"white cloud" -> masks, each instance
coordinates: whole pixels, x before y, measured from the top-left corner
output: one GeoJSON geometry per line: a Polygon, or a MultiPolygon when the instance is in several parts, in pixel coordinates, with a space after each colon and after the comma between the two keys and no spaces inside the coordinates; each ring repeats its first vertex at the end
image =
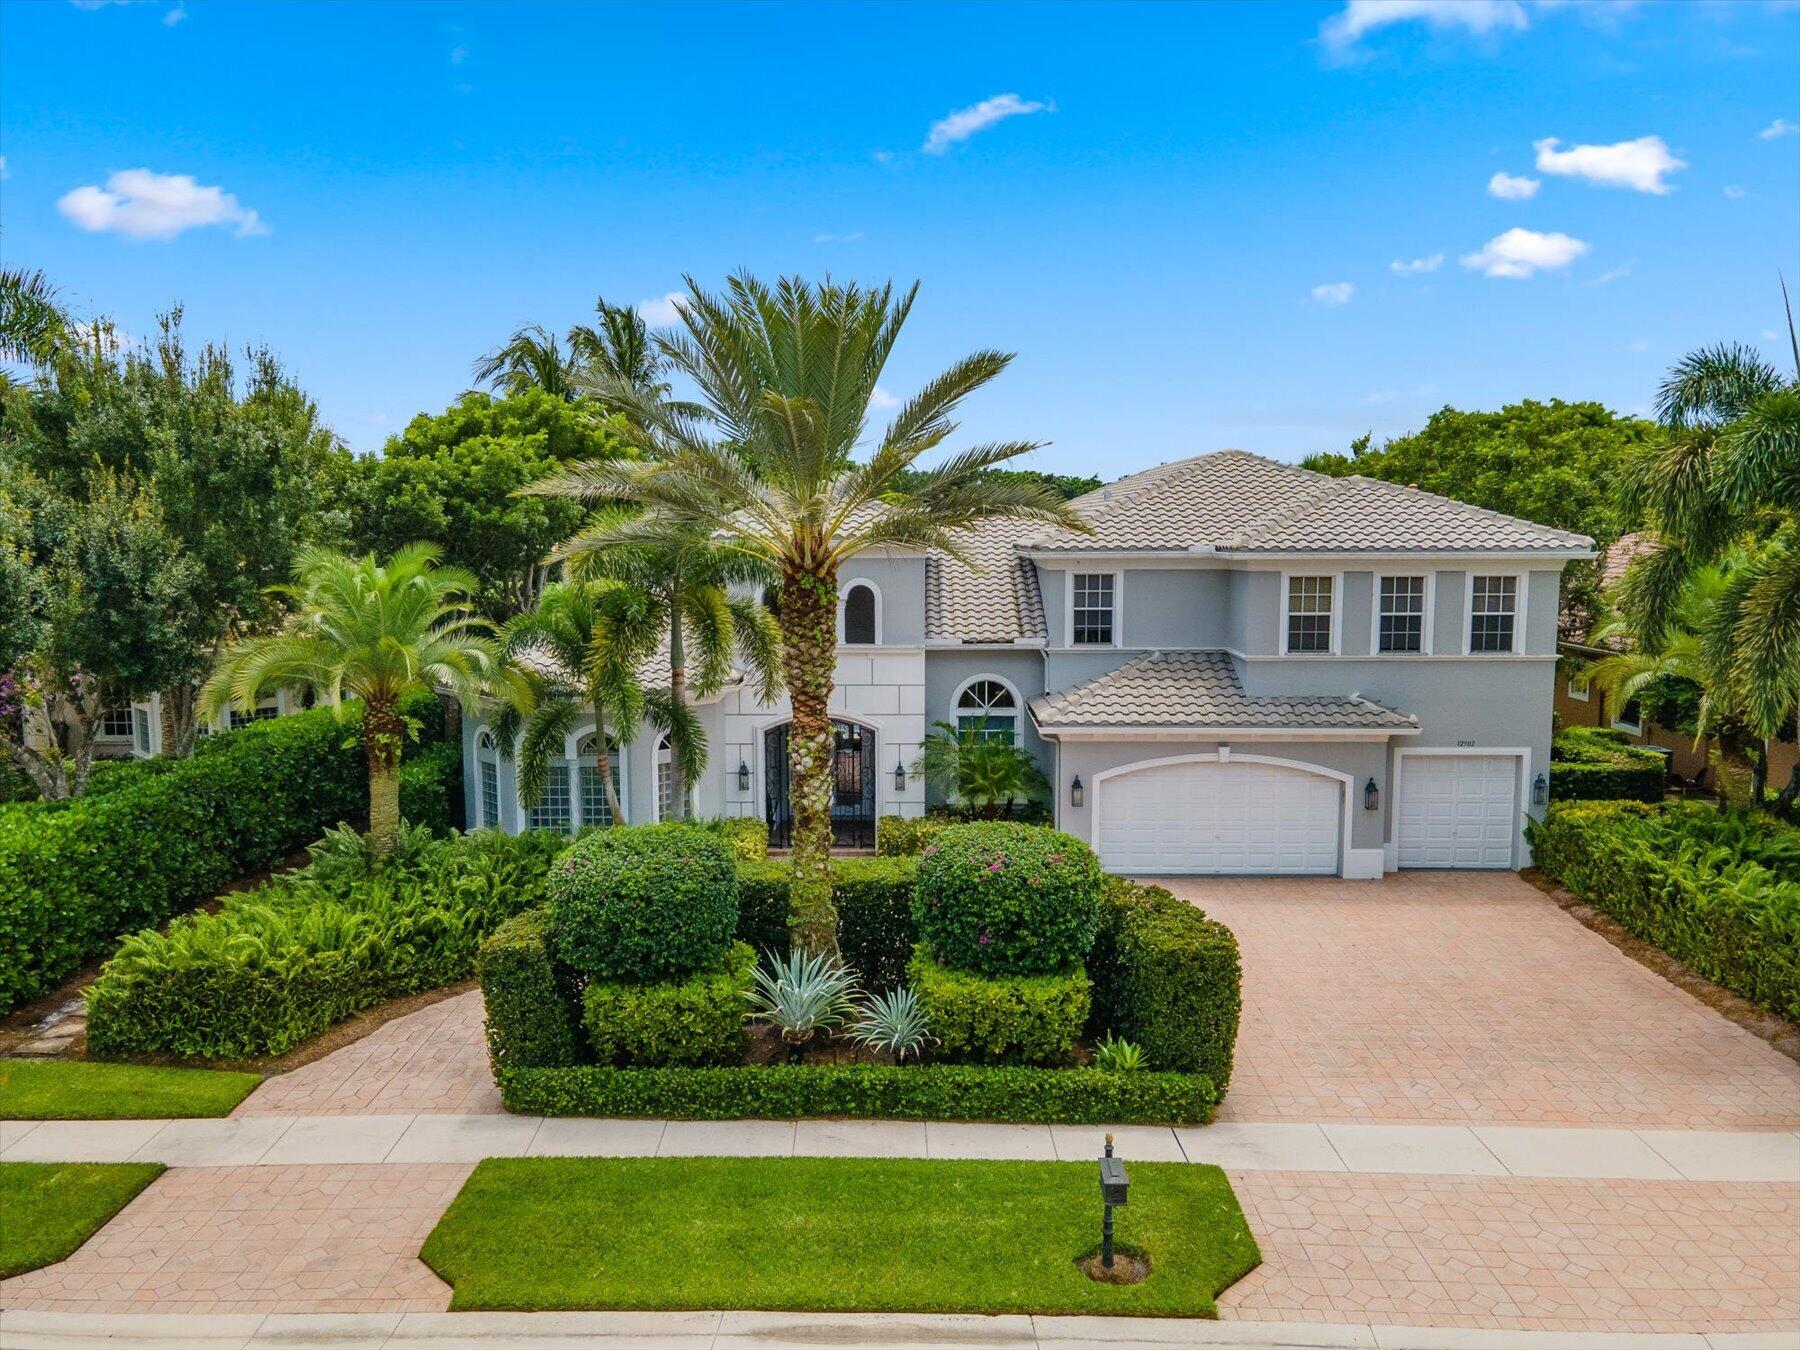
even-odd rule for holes
{"type": "Polygon", "coordinates": [[[164,26],[171,27],[178,25],[187,19],[188,15],[184,5],[178,3],[175,7],[165,13],[162,22],[164,26]]]}
{"type": "Polygon", "coordinates": [[[1389,270],[1398,275],[1409,275],[1435,272],[1441,265],[1444,260],[1444,253],[1438,252],[1425,257],[1417,258],[1409,261],[1396,259],[1388,263],[1389,270]]]}
{"type": "Polygon", "coordinates": [[[1736,185],[1726,185],[1722,190],[1725,197],[1732,200],[1741,200],[1748,195],[1745,189],[1736,185]]]}
{"type": "Polygon", "coordinates": [[[1596,287],[1606,285],[1617,280],[1631,275],[1635,264],[1635,259],[1626,262],[1582,283],[1586,287],[1596,287]]]}
{"type": "Polygon", "coordinates": [[[1333,282],[1312,287],[1311,294],[1315,301],[1328,307],[1337,307],[1346,304],[1353,296],[1355,288],[1352,282],[1333,282]]]}
{"type": "Polygon", "coordinates": [[[1758,133],[1759,138],[1765,140],[1772,140],[1794,134],[1800,134],[1800,124],[1792,123],[1778,117],[1769,126],[1758,133]]]}
{"type": "Polygon", "coordinates": [[[1542,233],[1515,227],[1491,239],[1480,251],[1462,256],[1462,266],[1483,271],[1489,277],[1526,279],[1540,270],[1555,270],[1565,267],[1589,251],[1588,243],[1558,232],[1542,233]]]}
{"type": "Polygon", "coordinates": [[[1559,138],[1546,138],[1534,142],[1537,169],[1544,173],[1581,178],[1597,186],[1620,187],[1660,195],[1673,190],[1664,180],[1665,176],[1686,167],[1685,162],[1675,157],[1660,136],[1647,137],[1605,145],[1576,145],[1561,151],[1559,138]]]}
{"type": "Polygon", "coordinates": [[[895,157],[893,151],[883,150],[873,151],[871,157],[876,162],[884,165],[892,163],[895,157]]]}
{"type": "Polygon", "coordinates": [[[842,243],[856,241],[864,238],[864,231],[855,231],[848,233],[818,233],[813,236],[813,242],[817,244],[842,243]]]}
{"type": "Polygon", "coordinates": [[[1762,331],[1762,336],[1765,340],[1772,341],[1777,341],[1782,336],[1775,330],[1770,329],[1762,331]]]}
{"type": "Polygon", "coordinates": [[[1348,0],[1343,10],[1324,21],[1319,34],[1328,45],[1337,48],[1349,47],[1369,32],[1395,24],[1418,21],[1435,30],[1461,29],[1480,36],[1503,29],[1524,30],[1530,23],[1524,7],[1515,0],[1348,0]]]}
{"type": "Polygon", "coordinates": [[[1053,110],[1047,102],[1021,100],[1017,94],[1006,93],[987,98],[972,106],[953,112],[933,124],[921,148],[923,153],[938,155],[946,153],[950,147],[1007,118],[1053,110]]]}
{"type": "Polygon", "coordinates": [[[1487,186],[1487,195],[1504,200],[1527,200],[1536,196],[1540,186],[1540,180],[1524,176],[1516,176],[1501,171],[1492,175],[1487,186]]]}
{"type": "Polygon", "coordinates": [[[658,327],[670,327],[680,322],[685,298],[680,292],[669,292],[662,296],[644,300],[637,305],[637,311],[647,324],[658,327]]]}
{"type": "Polygon", "coordinates": [[[886,409],[895,407],[899,405],[900,400],[882,388],[878,385],[874,390],[869,400],[869,409],[886,409]]]}
{"type": "Polygon", "coordinates": [[[243,207],[235,196],[218,187],[201,185],[191,175],[164,175],[143,168],[114,172],[107,180],[105,188],[89,185],[78,187],[61,197],[56,206],[77,227],[90,232],[115,232],[134,238],[171,239],[188,229],[215,225],[230,226],[238,237],[267,234],[269,230],[256,211],[243,207]]]}

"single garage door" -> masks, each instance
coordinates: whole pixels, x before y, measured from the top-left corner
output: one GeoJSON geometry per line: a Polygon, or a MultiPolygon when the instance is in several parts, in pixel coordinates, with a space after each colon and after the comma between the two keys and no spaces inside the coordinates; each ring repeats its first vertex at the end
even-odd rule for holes
{"type": "Polygon", "coordinates": [[[1518,760],[1512,756],[1474,755],[1404,755],[1401,762],[1397,823],[1398,863],[1401,868],[1455,869],[1508,869],[1514,865],[1515,799],[1518,760]]]}
{"type": "Polygon", "coordinates": [[[1338,872],[1342,790],[1337,780],[1281,766],[1247,762],[1206,760],[1151,766],[1110,777],[1096,785],[1096,837],[1102,863],[1113,872],[1149,874],[1334,874],[1338,872]]]}

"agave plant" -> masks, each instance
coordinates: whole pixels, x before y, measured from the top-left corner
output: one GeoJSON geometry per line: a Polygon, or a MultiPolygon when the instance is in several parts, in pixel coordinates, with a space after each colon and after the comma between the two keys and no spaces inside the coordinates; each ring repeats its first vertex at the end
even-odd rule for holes
{"type": "Polygon", "coordinates": [[[901,987],[871,998],[862,1004],[851,1034],[856,1043],[874,1050],[891,1053],[897,1062],[903,1062],[909,1053],[918,1058],[929,1039],[926,1018],[913,990],[908,987],[901,987]]]}
{"type": "Polygon", "coordinates": [[[825,954],[809,955],[796,948],[783,959],[770,954],[765,965],[755,972],[755,987],[746,993],[751,1006],[750,1016],[778,1028],[784,1042],[795,1049],[806,1044],[821,1030],[833,1030],[843,1025],[854,1011],[853,999],[857,991],[856,975],[835,958],[825,954]]]}
{"type": "Polygon", "coordinates": [[[1132,1072],[1142,1070],[1145,1066],[1145,1057],[1141,1048],[1129,1040],[1113,1037],[1110,1033],[1093,1047],[1094,1063],[1099,1069],[1110,1072],[1132,1072]]]}

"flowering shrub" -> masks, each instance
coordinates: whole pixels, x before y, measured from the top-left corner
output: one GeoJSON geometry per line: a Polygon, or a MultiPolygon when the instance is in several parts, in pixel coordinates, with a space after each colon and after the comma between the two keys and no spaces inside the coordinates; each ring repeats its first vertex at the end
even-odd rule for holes
{"type": "Polygon", "coordinates": [[[957,825],[943,830],[920,857],[913,911],[919,935],[943,965],[989,974],[1032,974],[1064,970],[1081,961],[1093,943],[1099,919],[1101,867],[1091,848],[1071,835],[1044,828],[1007,823],[957,825]]]}

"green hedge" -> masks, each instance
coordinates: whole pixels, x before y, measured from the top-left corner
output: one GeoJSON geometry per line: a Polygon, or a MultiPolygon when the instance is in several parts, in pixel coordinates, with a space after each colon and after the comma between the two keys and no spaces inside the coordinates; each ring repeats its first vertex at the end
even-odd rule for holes
{"type": "Polygon", "coordinates": [[[958,822],[953,818],[941,816],[908,817],[897,815],[884,815],[878,819],[876,833],[876,848],[878,855],[886,857],[918,857],[942,830],[958,822]]]}
{"type": "Polygon", "coordinates": [[[219,1059],[279,1054],[367,1007],[470,977],[481,940],[516,912],[543,903],[543,881],[562,838],[538,832],[516,837],[486,832],[428,843],[412,858],[390,860],[377,874],[319,876],[306,869],[253,891],[228,896],[220,912],[179,918],[164,933],[144,932],[127,939],[88,992],[88,1045],[97,1056],[161,1053],[219,1059]]]}
{"type": "Polygon", "coordinates": [[[1082,1124],[1198,1124],[1207,1122],[1220,1096],[1205,1076],[1157,1072],[1111,1073],[1098,1070],[952,1065],[777,1065],[760,1067],[671,1069],[553,1068],[500,1070],[498,1080],[503,1102],[511,1112],[540,1115],[698,1119],[850,1117],[1082,1124]]]}
{"type": "Polygon", "coordinates": [[[485,1012],[485,1031],[491,1062],[497,1069],[569,1067],[579,1063],[576,1033],[570,1013],[574,1002],[558,978],[549,950],[549,915],[542,907],[525,911],[502,923],[480,946],[477,966],[485,1012]]]}
{"type": "Polygon", "coordinates": [[[1622,733],[1598,728],[1569,728],[1553,738],[1549,779],[1550,800],[1636,800],[1655,804],[1663,799],[1667,784],[1667,762],[1664,756],[1630,744],[1622,733]]]}
{"type": "Polygon", "coordinates": [[[939,834],[920,859],[912,910],[921,940],[929,942],[939,961],[954,968],[998,976],[1058,973],[1081,961],[1091,947],[1097,929],[1102,869],[1089,845],[1067,833],[1008,821],[960,824],[939,834]]]}
{"type": "Polygon", "coordinates": [[[767,859],[769,838],[767,823],[757,817],[712,818],[698,823],[703,827],[724,837],[735,859],[741,862],[755,862],[767,859]]]}
{"type": "Polygon", "coordinates": [[[428,828],[437,834],[448,834],[457,824],[454,802],[461,791],[460,771],[461,761],[458,746],[448,742],[441,742],[424,748],[404,759],[399,771],[399,799],[402,818],[414,824],[428,828]]]}
{"type": "Polygon", "coordinates": [[[595,1056],[601,1063],[655,1067],[685,1067],[742,1062],[746,1042],[745,1013],[757,963],[756,953],[746,944],[736,942],[714,966],[677,979],[649,983],[596,981],[589,984],[582,996],[582,1023],[595,1056]]]}
{"type": "Polygon", "coordinates": [[[1107,1031],[1138,1044],[1152,1069],[1204,1074],[1223,1091],[1229,1084],[1242,1006],[1240,954],[1232,930],[1161,888],[1109,876],[1103,889],[1102,923],[1087,965],[1094,978],[1094,1035],[1107,1031]]]}
{"type": "Polygon", "coordinates": [[[1699,804],[1652,807],[1630,802],[1556,804],[1529,829],[1536,866],[1581,898],[1702,975],[1793,1021],[1800,1021],[1800,829],[1737,813],[1724,815],[1699,804]]]}
{"type": "Polygon", "coordinates": [[[932,1038],[932,1057],[954,1062],[1013,1063],[1051,1067],[1073,1063],[1075,1047],[1090,1014],[1092,983],[1080,965],[1063,972],[991,975],[951,968],[939,963],[926,943],[919,944],[908,971],[932,1038]]]}
{"type": "MultiPolygon", "coordinates": [[[[859,973],[865,988],[875,993],[904,982],[916,937],[911,908],[917,859],[897,858],[845,858],[832,861],[833,900],[839,914],[839,946],[847,963],[859,973]]],[[[740,891],[737,937],[760,952],[786,953],[788,945],[788,885],[790,868],[782,862],[739,865],[740,891]]]]}

